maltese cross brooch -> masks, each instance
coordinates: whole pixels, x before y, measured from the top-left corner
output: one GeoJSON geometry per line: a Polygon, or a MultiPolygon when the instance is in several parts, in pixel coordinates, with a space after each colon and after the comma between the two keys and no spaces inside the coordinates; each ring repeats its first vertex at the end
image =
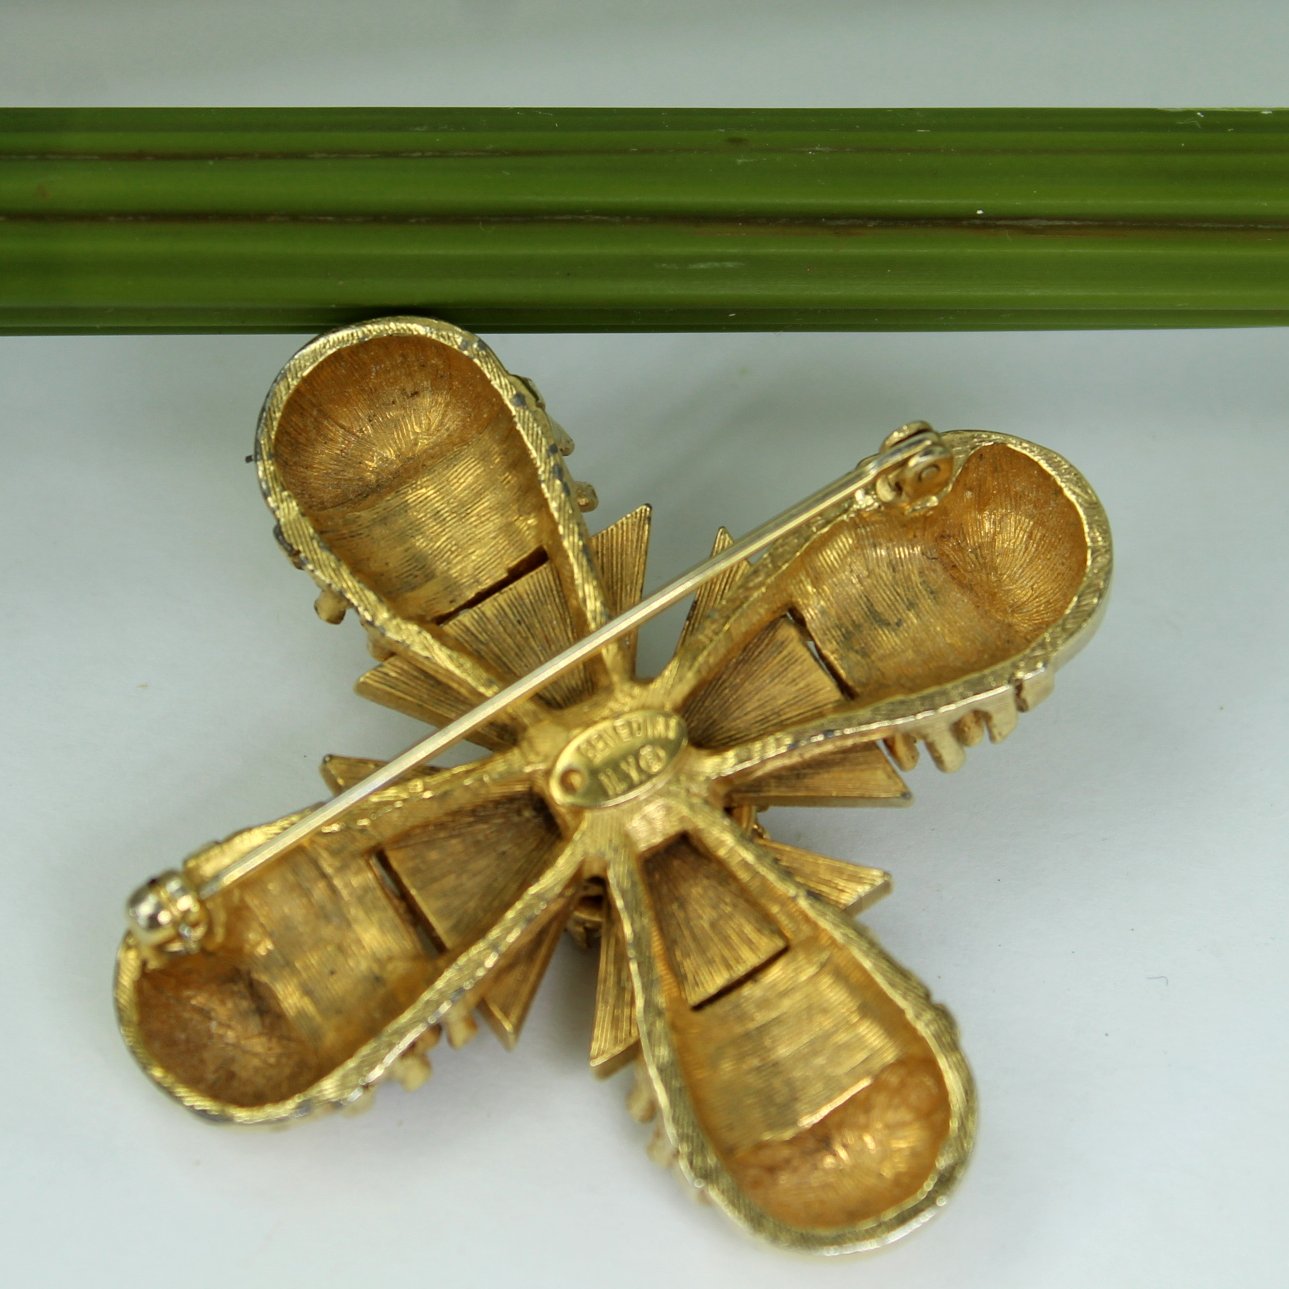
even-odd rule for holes
{"type": "Polygon", "coordinates": [[[642,601],[650,511],[642,506],[592,536],[583,518],[595,495],[566,470],[571,444],[529,381],[509,373],[477,337],[439,321],[392,317],[319,337],[287,364],[264,405],[257,441],[258,474],[286,553],[319,584],[318,614],[332,623],[354,612],[376,658],[357,691],[439,729],[390,763],[333,755],[322,762],[331,800],[204,847],[133,895],[115,976],[117,1013],[127,1045],[153,1082],[205,1119],[246,1124],[280,1123],[363,1103],[383,1080],[422,1083],[435,1042],[465,1043],[481,1017],[512,1047],[562,931],[599,954],[590,1064],[601,1076],[633,1064],[632,1113],[656,1124],[651,1152],[746,1229],[788,1248],[840,1253],[884,1243],[922,1222],[944,1203],[972,1148],[975,1095],[952,1018],[850,917],[887,892],[888,874],[773,841],[757,822],[764,806],[903,804],[903,777],[924,747],[941,770],[955,770],[983,736],[999,742],[1051,688],[1053,672],[1094,630],[1108,585],[1112,551],[1104,511],[1084,479],[1058,454],[1006,435],[905,425],[855,470],[737,543],[722,530],[710,559],[642,601]],[[642,621],[685,597],[693,600],[673,657],[657,677],[637,676],[634,639],[642,621]],[[464,737],[480,747],[478,759],[444,770],[429,760],[464,737]]]}

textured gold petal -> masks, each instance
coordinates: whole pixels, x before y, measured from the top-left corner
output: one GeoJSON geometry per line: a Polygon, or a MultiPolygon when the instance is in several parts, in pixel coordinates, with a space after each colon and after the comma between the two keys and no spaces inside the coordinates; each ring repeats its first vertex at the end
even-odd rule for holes
{"type": "Polygon", "coordinates": [[[480,1000],[479,1009],[507,1050],[515,1047],[534,999],[563,931],[576,894],[576,888],[570,887],[563,897],[554,903],[541,918],[528,939],[503,962],[490,977],[480,1000]]]}
{"type": "MultiPolygon", "coordinates": [[[[507,680],[520,678],[579,639],[580,628],[553,564],[546,563],[459,612],[444,624],[443,630],[507,680]]],[[[638,599],[643,582],[649,527],[649,508],[641,507],[590,539],[590,547],[602,576],[609,613],[617,613],[638,599]]],[[[590,697],[595,691],[600,666],[590,662],[563,675],[542,692],[543,700],[561,708],[590,697]]],[[[618,659],[627,672],[634,657],[634,637],[605,652],[618,659]]]]}
{"type": "Polygon", "coordinates": [[[423,658],[439,678],[450,676],[479,698],[498,689],[496,674],[445,636],[438,626],[549,562],[577,637],[608,620],[609,610],[592,556],[573,481],[564,468],[558,436],[526,386],[506,371],[482,342],[457,328],[427,319],[393,318],[334,331],[308,345],[289,363],[271,390],[262,416],[257,454],[262,485],[286,547],[332,598],[344,599],[395,651],[423,658]]]}
{"type": "Polygon", "coordinates": [[[599,950],[599,959],[590,1060],[591,1069],[600,1077],[607,1077],[625,1066],[636,1053],[639,1043],[634,995],[624,941],[616,910],[609,904],[604,913],[599,950]]]}
{"type": "MultiPolygon", "coordinates": [[[[324,758],[320,768],[323,779],[334,792],[341,792],[371,775],[386,762],[377,759],[352,757],[330,754],[324,758]]],[[[423,778],[441,772],[440,767],[417,767],[394,782],[406,782],[412,779],[423,778]]]]}
{"type": "Polygon", "coordinates": [[[955,769],[984,728],[995,742],[1050,688],[1052,670],[1076,649],[1098,619],[1111,569],[1110,536],[1103,509],[1081,476],[1054,453],[1017,439],[957,430],[941,437],[954,462],[953,480],[936,504],[913,509],[877,504],[842,506],[777,544],[740,579],[739,592],[716,603],[664,674],[670,702],[685,708],[769,622],[785,612],[803,625],[818,656],[848,695],[834,710],[750,739],[727,758],[724,767],[746,768],[804,742],[845,734],[857,742],[887,740],[902,767],[911,765],[922,741],[942,769],[955,769]]]}
{"type": "Polygon", "coordinates": [[[761,836],[758,841],[791,876],[816,895],[843,912],[856,913],[868,908],[889,893],[891,888],[890,874],[878,868],[841,861],[761,836]]]}
{"type": "MultiPolygon", "coordinates": [[[[434,977],[436,949],[419,934],[415,917],[379,880],[370,865],[312,838],[279,863],[227,892],[219,911],[223,931],[216,946],[141,975],[133,1001],[141,1037],[152,1059],[185,1085],[215,1100],[245,1107],[283,1099],[321,1078],[412,1002],[434,977]]],[[[235,835],[219,847],[219,860],[247,849],[290,820],[235,835]]]]}
{"type": "MultiPolygon", "coordinates": [[[[549,910],[532,933],[530,940],[518,948],[498,967],[480,1000],[480,1010],[505,1046],[511,1049],[517,1042],[524,1022],[570,911],[573,894],[571,890],[567,897],[549,910]]],[[[384,763],[377,760],[330,755],[323,760],[323,776],[334,791],[341,791],[371,774],[384,763]]],[[[440,939],[436,923],[434,939],[440,939]]],[[[401,876],[395,885],[401,885],[401,876]]]]}
{"type": "Polygon", "coordinates": [[[729,780],[729,799],[733,802],[747,802],[762,806],[804,806],[904,804],[910,799],[909,791],[876,743],[841,745],[819,742],[794,749],[729,780]]]}
{"type": "Polygon", "coordinates": [[[805,634],[796,623],[782,616],[762,629],[734,659],[682,709],[694,743],[706,747],[726,747],[822,715],[836,708],[845,696],[811,651],[805,634]]]}
{"type": "MultiPolygon", "coordinates": [[[[608,528],[592,536],[590,542],[601,577],[612,614],[616,616],[639,601],[643,593],[652,513],[651,506],[642,505],[620,519],[608,528]]],[[[633,633],[622,639],[617,647],[621,650],[630,672],[634,671],[637,635],[633,633]]]]}
{"type": "MultiPolygon", "coordinates": [[[[498,967],[480,1000],[479,1008],[505,1047],[513,1048],[517,1042],[524,1022],[570,911],[572,896],[571,890],[569,895],[545,915],[529,941],[518,948],[498,967]]],[[[341,791],[358,782],[379,768],[382,763],[377,760],[330,755],[323,760],[323,777],[335,791],[341,791]]]]}
{"type": "MultiPolygon", "coordinates": [[[[478,695],[443,674],[436,674],[423,662],[395,654],[360,676],[354,688],[360,696],[430,724],[443,726],[463,715],[477,705],[478,695]]],[[[517,736],[518,724],[512,713],[506,713],[475,730],[470,741],[494,750],[513,745],[517,736]]]]}
{"type": "Polygon", "coordinates": [[[773,918],[749,899],[725,869],[702,852],[691,840],[681,837],[647,858],[644,865],[645,878],[661,942],[682,992],[692,1008],[707,1004],[755,973],[783,952],[787,944],[773,918]]]}
{"type": "Polygon", "coordinates": [[[870,703],[931,688],[1019,654],[1064,614],[1087,571],[1088,553],[1083,517],[1057,479],[1034,457],[1004,444],[990,444],[967,455],[942,502],[924,514],[905,517],[855,515],[835,525],[804,555],[802,573],[812,592],[799,603],[801,615],[822,653],[853,693],[870,703]]]}
{"type": "MultiPolygon", "coordinates": [[[[578,633],[554,567],[546,563],[454,615],[441,629],[507,681],[518,679],[575,641],[578,633]]],[[[559,708],[590,697],[596,686],[596,669],[590,662],[563,675],[542,692],[542,699],[559,708]]]]}
{"type": "MultiPolygon", "coordinates": [[[[505,679],[516,679],[576,640],[574,621],[552,564],[545,564],[457,614],[442,629],[505,679]]],[[[448,674],[440,673],[414,655],[394,655],[363,675],[355,686],[360,695],[431,724],[444,725],[471,710],[478,698],[448,674]]],[[[602,577],[610,613],[617,614],[637,601],[643,586],[651,509],[643,505],[590,539],[590,547],[602,577]]],[[[594,670],[584,666],[557,681],[544,695],[558,707],[589,696],[594,688],[594,670]]],[[[509,715],[487,723],[471,739],[484,747],[497,748],[512,745],[516,737],[516,723],[509,715]]],[[[616,644],[622,667],[629,673],[634,666],[635,634],[616,644]]]]}
{"type": "MultiPolygon", "coordinates": [[[[806,901],[772,856],[722,812],[693,800],[685,807],[689,837],[735,882],[743,897],[775,920],[787,947],[768,963],[702,1005],[694,1006],[665,948],[660,916],[646,877],[650,860],[620,849],[610,863],[610,889],[621,916],[635,983],[643,1055],[661,1115],[661,1138],[688,1178],[754,1232],[789,1247],[838,1251],[880,1243],[933,1211],[956,1179],[969,1149],[975,1118],[971,1086],[950,1019],[930,1002],[923,987],[888,958],[873,941],[819,901],[806,901]]],[[[713,917],[708,935],[721,935],[720,918],[713,917]]]]}
{"type": "Polygon", "coordinates": [[[321,773],[324,780],[334,792],[340,792],[365,778],[381,766],[384,762],[368,758],[359,758],[330,754],[323,758],[321,773]]]}
{"type": "MultiPolygon", "coordinates": [[[[486,818],[473,826],[521,868],[532,840],[515,821],[540,812],[525,795],[521,762],[510,757],[402,780],[366,798],[339,825],[321,829],[266,866],[226,887],[208,902],[212,925],[196,952],[147,964],[128,938],[119,957],[117,1000],[124,1034],[144,1067],[166,1090],[209,1117],[261,1123],[294,1117],[316,1106],[346,1102],[431,1023],[448,1023],[455,998],[485,996],[493,967],[517,960],[533,935],[570,902],[580,853],[556,834],[537,864],[515,878],[511,901],[482,905],[470,932],[450,944],[417,900],[425,839],[441,832],[449,851],[470,829],[467,819],[481,811],[486,818]],[[411,885],[405,883],[388,856],[405,857],[411,885]],[[504,830],[500,841],[487,828],[496,819],[504,830]]],[[[201,850],[185,865],[189,880],[197,886],[299,817],[290,816],[201,850]]],[[[513,1029],[522,1021],[522,990],[511,980],[499,1012],[513,1029]]],[[[337,783],[369,769],[370,762],[336,757],[332,766],[337,783]]]]}
{"type": "MultiPolygon", "coordinates": [[[[748,571],[749,566],[745,561],[734,565],[717,576],[704,583],[695,594],[678,640],[676,652],[681,653],[711,612],[734,588],[748,571]]],[[[724,526],[718,529],[710,554],[717,555],[733,544],[733,538],[724,526]]]]}
{"type": "Polygon", "coordinates": [[[541,799],[526,789],[511,794],[494,796],[438,818],[431,827],[403,834],[383,847],[385,860],[401,890],[423,916],[442,945],[451,948],[476,935],[518,897],[562,843],[560,832],[541,799]]]}

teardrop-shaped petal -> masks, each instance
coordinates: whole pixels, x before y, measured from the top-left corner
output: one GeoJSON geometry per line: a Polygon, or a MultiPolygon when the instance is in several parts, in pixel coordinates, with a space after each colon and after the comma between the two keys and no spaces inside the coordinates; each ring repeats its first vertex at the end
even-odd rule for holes
{"type": "Polygon", "coordinates": [[[728,815],[694,799],[675,802],[685,855],[700,884],[729,886],[738,892],[737,924],[731,932],[726,911],[690,905],[689,917],[705,924],[705,936],[676,932],[673,913],[656,895],[653,868],[676,848],[638,854],[625,839],[610,863],[610,885],[632,972],[642,1059],[660,1112],[662,1140],[687,1179],[755,1233],[786,1247],[827,1252],[848,1251],[886,1242],[933,1214],[956,1181],[970,1151],[975,1119],[974,1092],[952,1021],[919,983],[860,931],[807,891],[728,815]],[[740,970],[716,989],[693,990],[690,982],[722,940],[733,938],[746,950],[740,970]]]}
{"type": "MultiPolygon", "coordinates": [[[[123,1034],[143,1068],[166,1091],[205,1117],[247,1123],[281,1122],[355,1100],[436,1025],[459,1038],[471,1008],[479,1004],[509,1042],[518,1032],[557,931],[570,911],[582,860],[578,840],[566,838],[532,790],[514,753],[452,770],[401,780],[207,901],[211,927],[192,952],[149,961],[128,936],[118,955],[116,998],[123,1034]]],[[[195,887],[299,817],[290,816],[203,849],[187,861],[184,872],[195,887]]]]}
{"type": "Polygon", "coordinates": [[[1077,471],[1055,453],[1008,436],[961,430],[942,437],[953,458],[953,478],[935,504],[907,507],[860,496],[772,547],[738,582],[736,591],[710,609],[659,681],[659,690],[708,736],[704,746],[722,750],[711,769],[741,799],[757,799],[753,783],[802,779],[821,756],[838,766],[848,746],[888,777],[891,786],[871,793],[876,801],[899,795],[880,743],[907,767],[922,741],[942,769],[955,769],[986,731],[996,742],[1050,689],[1052,670],[1079,647],[1096,624],[1109,582],[1111,551],[1108,525],[1100,503],[1077,471]],[[772,639],[779,656],[773,667],[760,664],[772,639]]]}
{"type": "MultiPolygon", "coordinates": [[[[563,440],[528,386],[507,371],[480,339],[447,324],[426,319],[391,318],[337,330],[310,343],[288,363],[269,394],[261,419],[257,450],[260,479],[285,547],[318,581],[333,603],[349,603],[389,649],[428,671],[438,684],[472,699],[487,695],[530,665],[529,658],[513,658],[498,646],[521,637],[548,655],[605,622],[612,612],[579,508],[578,486],[564,465],[563,440]],[[510,618],[536,629],[506,632],[510,618]]],[[[588,664],[582,685],[624,666],[621,647],[588,664]]]]}

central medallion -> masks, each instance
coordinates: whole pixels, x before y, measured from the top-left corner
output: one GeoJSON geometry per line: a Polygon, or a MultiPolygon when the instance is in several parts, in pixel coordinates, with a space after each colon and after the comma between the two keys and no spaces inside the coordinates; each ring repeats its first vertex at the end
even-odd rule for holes
{"type": "Polygon", "coordinates": [[[557,758],[551,774],[551,789],[555,800],[564,805],[588,808],[612,805],[640,794],[667,774],[686,744],[686,725],[679,715],[663,710],[641,709],[599,721],[574,737],[557,758]]]}

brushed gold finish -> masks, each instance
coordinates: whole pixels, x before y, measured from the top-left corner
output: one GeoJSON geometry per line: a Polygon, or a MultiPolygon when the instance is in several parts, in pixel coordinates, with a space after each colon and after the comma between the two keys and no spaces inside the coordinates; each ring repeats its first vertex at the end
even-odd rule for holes
{"type": "Polygon", "coordinates": [[[839,861],[759,835],[757,840],[790,876],[815,895],[845,913],[857,913],[870,907],[891,891],[891,876],[883,870],[863,865],[839,861]]]}
{"type": "Polygon", "coordinates": [[[602,915],[594,1022],[589,1056],[591,1068],[599,1077],[606,1077],[623,1067],[639,1051],[639,1033],[636,1022],[634,991],[620,922],[610,906],[602,915]]]}
{"type": "Polygon", "coordinates": [[[260,477],[287,553],[319,583],[318,614],[331,623],[354,610],[378,658],[358,692],[445,727],[388,763],[335,755],[323,763],[331,801],[204,848],[138,895],[117,962],[116,999],[123,1035],[148,1076],[187,1107],[213,1120],[267,1124],[364,1104],[386,1075],[412,1088],[426,1079],[430,1046],[468,1042],[480,1014],[508,1047],[516,1040],[562,929],[600,952],[590,1059],[597,1075],[636,1065],[631,1113],[656,1125],[650,1150],[749,1230],[789,1248],[835,1253],[878,1245],[916,1226],[945,1201],[969,1154],[976,1120],[972,1085],[950,1016],[848,916],[889,891],[889,875],[770,840],[756,818],[767,804],[905,804],[903,777],[924,745],[940,769],[955,769],[972,746],[1006,737],[1095,625],[1109,581],[1110,533],[1096,495],[1060,456],[1009,436],[902,426],[869,461],[737,544],[722,529],[710,559],[642,601],[650,513],[643,507],[590,537],[582,514],[593,493],[567,474],[568,437],[550,421],[531,383],[509,374],[475,336],[427,319],[386,319],[319,337],[287,365],[264,406],[256,452],[260,477]],[[656,678],[636,676],[635,635],[643,620],[686,595],[695,596],[674,658],[656,678]],[[450,771],[423,762],[467,734],[483,753],[450,771]]]}

